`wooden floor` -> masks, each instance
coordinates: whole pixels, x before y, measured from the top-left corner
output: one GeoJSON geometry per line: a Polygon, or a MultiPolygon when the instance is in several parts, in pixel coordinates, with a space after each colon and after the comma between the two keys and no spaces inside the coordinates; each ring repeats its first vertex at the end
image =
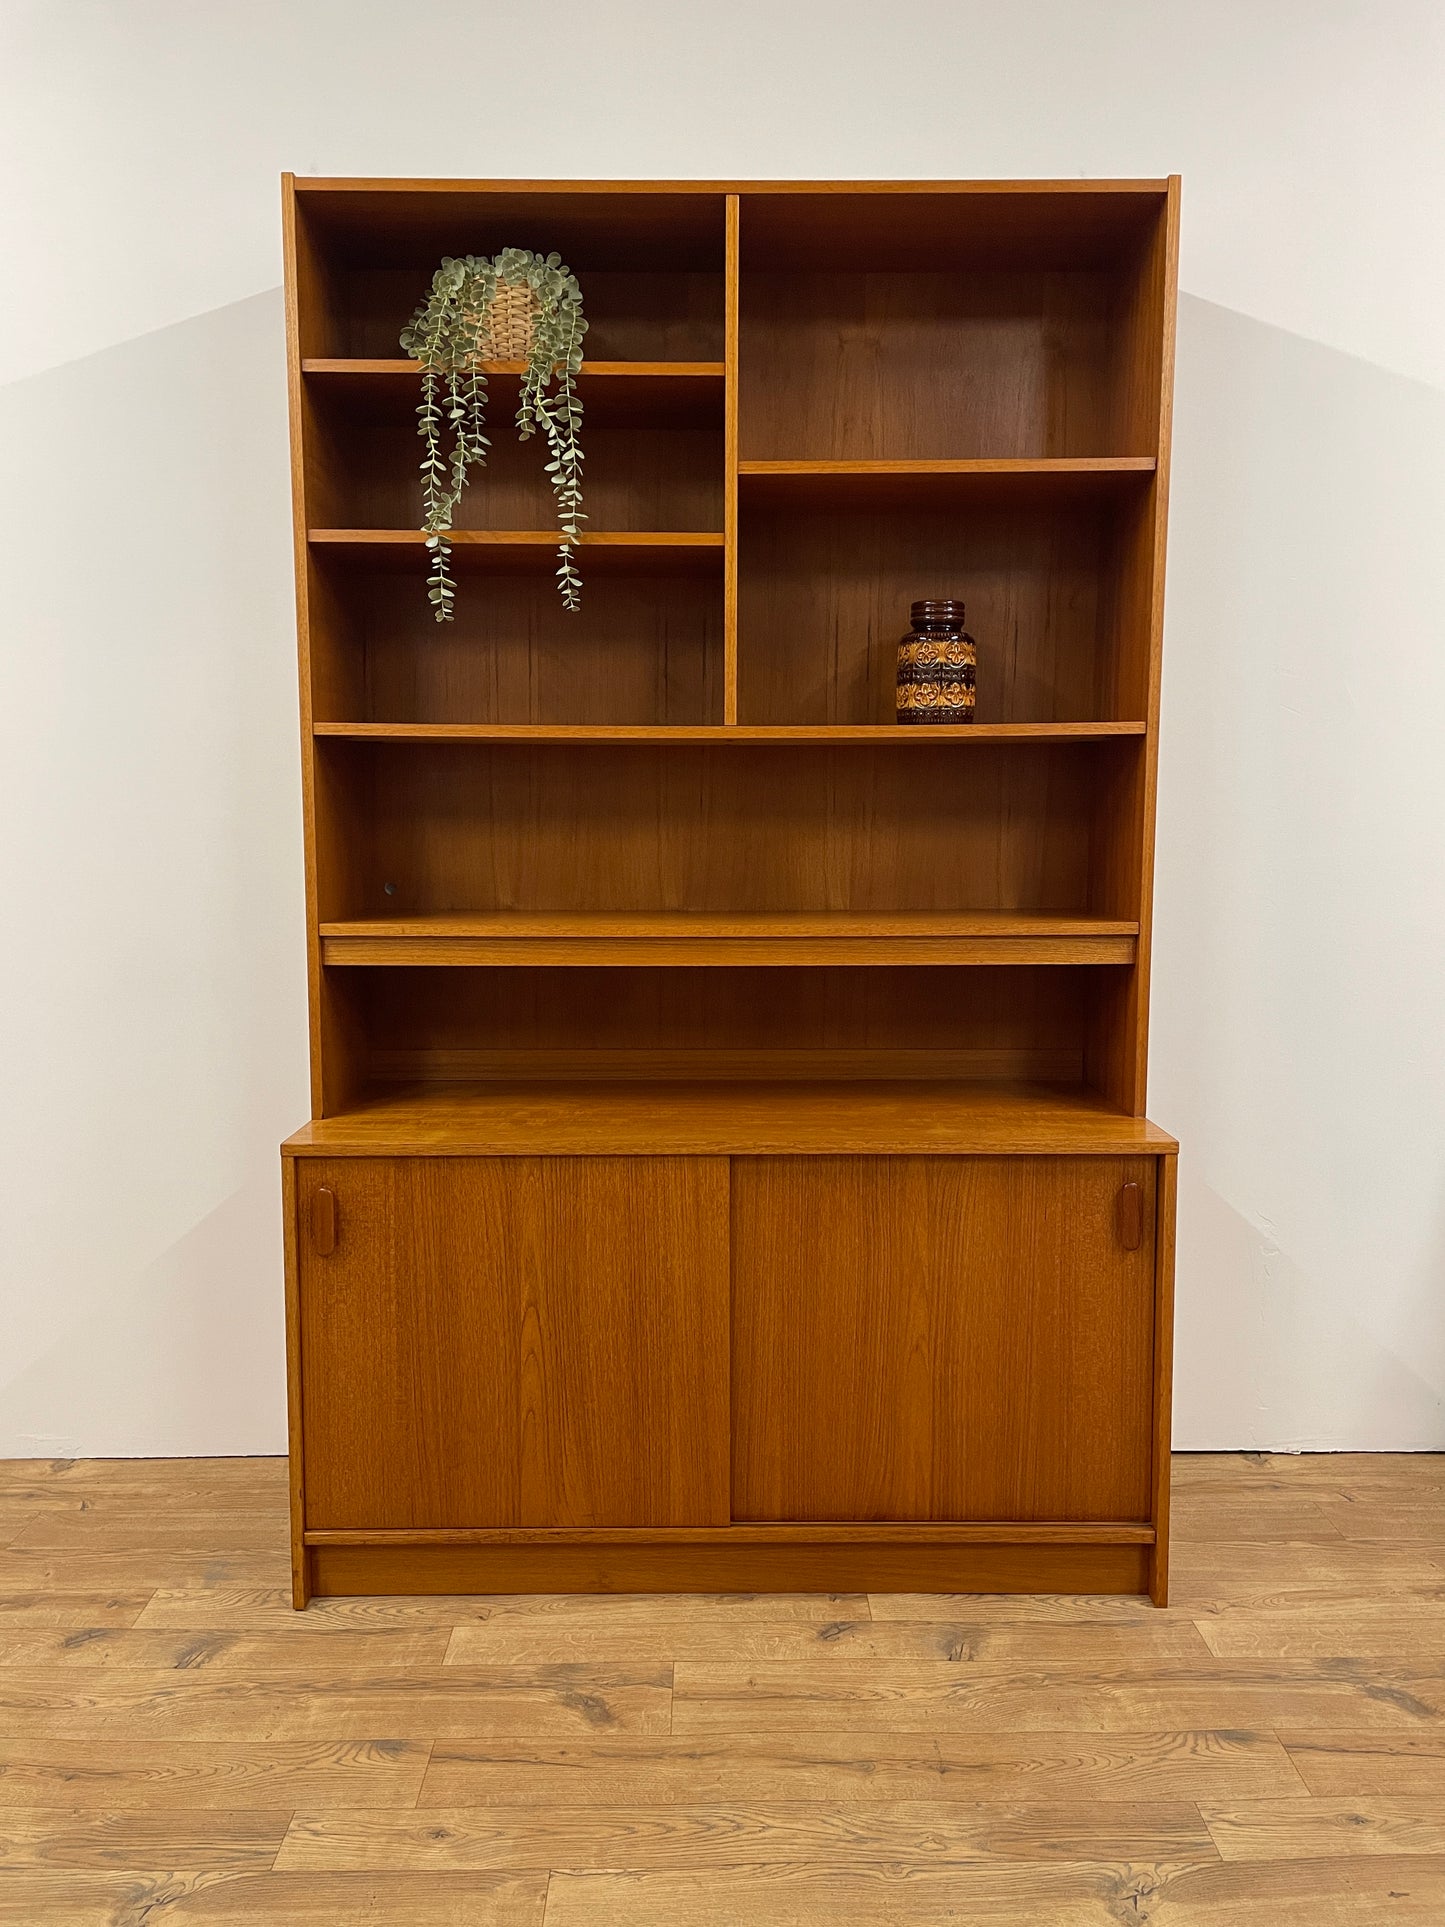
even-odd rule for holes
{"type": "Polygon", "coordinates": [[[1188,1927],[1445,1922],[1445,1456],[1176,1459],[1174,1605],[1163,1613],[1133,1600],[893,1596],[322,1601],[301,1617],[289,1611],[283,1461],[0,1462],[0,1921],[106,1927],[199,1923],[324,1927],[846,1927],[983,1923],[1188,1927]]]}

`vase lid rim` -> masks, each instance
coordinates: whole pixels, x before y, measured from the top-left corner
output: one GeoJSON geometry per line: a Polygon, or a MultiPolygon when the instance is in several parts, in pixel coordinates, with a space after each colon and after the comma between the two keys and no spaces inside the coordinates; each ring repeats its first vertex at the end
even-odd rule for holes
{"type": "Polygon", "coordinates": [[[962,600],[950,599],[925,599],[912,602],[910,610],[911,619],[955,620],[963,621],[965,613],[965,606],[962,600]]]}

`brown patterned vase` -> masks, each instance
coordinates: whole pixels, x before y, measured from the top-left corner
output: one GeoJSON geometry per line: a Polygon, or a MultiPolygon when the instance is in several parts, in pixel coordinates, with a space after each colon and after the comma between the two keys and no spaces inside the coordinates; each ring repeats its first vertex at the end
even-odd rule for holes
{"type": "Polygon", "coordinates": [[[967,724],[974,719],[976,667],[976,645],[964,629],[964,605],[960,600],[918,600],[911,605],[911,631],[899,642],[896,691],[896,716],[898,724],[967,724]]]}

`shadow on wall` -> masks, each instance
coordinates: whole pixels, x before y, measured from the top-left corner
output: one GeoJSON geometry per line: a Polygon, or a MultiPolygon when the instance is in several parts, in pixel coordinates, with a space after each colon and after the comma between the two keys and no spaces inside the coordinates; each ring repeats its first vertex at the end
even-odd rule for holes
{"type": "Polygon", "coordinates": [[[285,1450],[277,1140],[307,1115],[302,880],[282,314],[278,289],[0,390],[0,431],[9,455],[0,540],[9,547],[0,678],[0,820],[7,826],[7,943],[0,947],[0,1062],[4,1062],[4,1267],[0,1282],[0,1455],[250,1452],[285,1450]]]}
{"type": "Polygon", "coordinates": [[[1175,1440],[1183,1448],[1419,1449],[1445,1447],[1445,685],[1445,394],[1199,299],[1181,299],[1161,774],[1150,1114],[1182,1137],[1175,1440]]]}
{"type": "MultiPolygon", "coordinates": [[[[4,1078],[1,1455],[284,1450],[277,1140],[306,1115],[301,869],[280,293],[273,291],[0,391],[0,425],[17,494],[0,505],[8,600],[0,647],[0,819],[7,827],[7,943],[0,947],[0,1056],[4,1078]]],[[[1437,560],[1445,515],[1445,396],[1372,366],[1187,296],[1182,303],[1159,854],[1152,1114],[1183,1137],[1176,1433],[1180,1446],[1445,1446],[1445,754],[1445,589],[1437,560]]]]}

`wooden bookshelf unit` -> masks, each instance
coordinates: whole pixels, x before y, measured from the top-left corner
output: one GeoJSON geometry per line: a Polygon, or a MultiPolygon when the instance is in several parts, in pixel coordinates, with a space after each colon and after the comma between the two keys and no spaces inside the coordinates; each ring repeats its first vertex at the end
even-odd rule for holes
{"type": "Polygon", "coordinates": [[[283,1145],[295,1603],[333,1593],[861,1589],[1166,1593],[1175,1142],[1143,1115],[1179,182],[557,183],[284,178],[307,881],[313,1119],[283,1145]],[[587,303],[581,613],[561,608],[545,456],[511,430],[518,363],[491,373],[490,456],[459,512],[456,621],[438,626],[426,601],[414,419],[419,376],[396,342],[441,257],[514,245],[561,253],[587,303]],[[977,722],[924,728],[894,725],[895,645],[917,597],[963,598],[978,647],[977,722]]]}

